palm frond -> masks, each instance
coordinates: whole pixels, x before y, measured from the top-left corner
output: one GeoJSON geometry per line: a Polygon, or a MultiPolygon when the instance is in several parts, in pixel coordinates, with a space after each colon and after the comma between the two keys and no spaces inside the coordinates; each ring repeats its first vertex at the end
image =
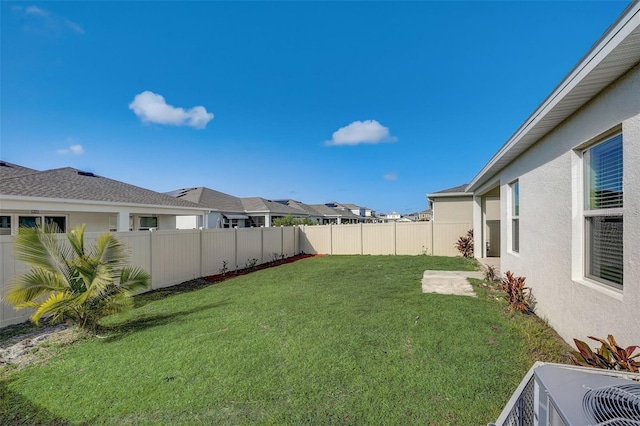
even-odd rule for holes
{"type": "Polygon", "coordinates": [[[19,304],[32,301],[45,294],[51,292],[64,291],[68,289],[67,282],[58,275],[41,268],[34,267],[25,274],[15,277],[13,281],[8,287],[5,295],[2,299],[12,304],[19,304]]]}
{"type": "Polygon", "coordinates": [[[100,262],[111,266],[117,268],[124,266],[127,261],[127,255],[124,244],[122,243],[109,233],[106,233],[99,236],[95,245],[95,251],[92,256],[93,257],[100,262]]]}
{"type": "Polygon", "coordinates": [[[132,267],[128,266],[122,268],[120,278],[120,287],[131,293],[147,289],[150,285],[151,277],[149,273],[143,269],[138,267],[132,267]]]}
{"type": "Polygon", "coordinates": [[[70,311],[72,311],[77,304],[77,297],[75,297],[71,294],[66,292],[56,292],[50,294],[48,299],[41,303],[32,316],[31,315],[31,320],[38,325],[40,320],[43,316],[51,315],[54,317],[63,317],[70,311]]]}
{"type": "Polygon", "coordinates": [[[105,316],[119,313],[127,310],[133,307],[133,301],[129,295],[126,292],[120,291],[113,294],[108,298],[101,301],[99,305],[99,309],[102,315],[105,316]]]}
{"type": "Polygon", "coordinates": [[[57,270],[56,266],[60,261],[56,258],[58,239],[50,230],[42,227],[34,228],[20,228],[15,241],[15,257],[31,266],[38,267],[54,272],[57,270]]]}
{"type": "Polygon", "coordinates": [[[84,235],[86,224],[76,226],[67,233],[67,238],[73,250],[78,257],[85,257],[84,240],[84,235]]]}

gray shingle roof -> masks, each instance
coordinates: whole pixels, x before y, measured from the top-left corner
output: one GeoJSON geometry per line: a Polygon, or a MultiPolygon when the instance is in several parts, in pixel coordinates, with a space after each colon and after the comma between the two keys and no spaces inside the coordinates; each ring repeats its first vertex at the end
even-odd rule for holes
{"type": "Polygon", "coordinates": [[[2,179],[21,176],[34,173],[38,173],[38,170],[32,169],[0,160],[0,179],[2,179]]]}
{"type": "Polygon", "coordinates": [[[271,213],[289,215],[305,215],[305,212],[293,207],[259,197],[248,197],[240,198],[218,191],[205,187],[198,187],[196,188],[186,188],[172,191],[167,193],[168,195],[203,205],[213,210],[217,210],[222,212],[251,214],[254,213],[271,213]]]}
{"type": "Polygon", "coordinates": [[[218,210],[224,212],[240,213],[245,211],[241,198],[205,187],[198,187],[196,188],[188,188],[172,191],[166,194],[174,197],[200,204],[214,210],[218,210]]]}
{"type": "Polygon", "coordinates": [[[281,204],[285,204],[288,206],[297,210],[301,213],[305,213],[314,216],[319,217],[324,216],[319,211],[312,206],[295,200],[289,199],[284,199],[280,200],[273,200],[281,204]]]}
{"type": "Polygon", "coordinates": [[[349,209],[350,210],[359,210],[365,208],[365,207],[358,206],[354,204],[348,203],[344,203],[346,204],[340,204],[343,206],[349,209]]]}
{"type": "Polygon", "coordinates": [[[58,199],[77,200],[145,205],[199,208],[203,210],[203,206],[184,200],[177,199],[164,194],[100,176],[67,167],[39,172],[18,174],[11,177],[4,177],[4,173],[0,181],[0,194],[9,195],[58,199]]]}
{"type": "Polygon", "coordinates": [[[286,205],[259,197],[248,197],[246,198],[241,198],[243,204],[247,213],[258,212],[265,212],[288,215],[304,215],[304,212],[286,205]]]}
{"type": "Polygon", "coordinates": [[[313,209],[317,211],[321,216],[332,217],[337,217],[347,213],[347,212],[343,210],[339,210],[328,206],[324,204],[312,204],[314,205],[310,205],[313,209]]]}
{"type": "Polygon", "coordinates": [[[464,184],[458,186],[439,191],[432,193],[435,194],[455,193],[457,193],[465,192],[465,190],[468,184],[464,184]]]}

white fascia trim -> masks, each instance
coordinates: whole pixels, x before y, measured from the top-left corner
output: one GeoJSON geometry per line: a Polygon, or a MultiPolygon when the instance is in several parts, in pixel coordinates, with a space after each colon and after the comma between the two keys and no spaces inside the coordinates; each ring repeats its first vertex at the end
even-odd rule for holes
{"type": "Polygon", "coordinates": [[[449,193],[439,193],[427,194],[427,198],[429,199],[445,197],[454,197],[469,196],[473,196],[473,192],[453,192],[449,193]]]}
{"type": "Polygon", "coordinates": [[[9,195],[0,195],[0,200],[5,201],[27,202],[44,203],[76,204],[80,205],[97,206],[109,206],[125,208],[127,207],[156,209],[171,210],[184,210],[196,212],[208,212],[210,209],[203,207],[201,208],[195,207],[173,206],[141,204],[101,201],[95,201],[71,199],[48,198],[44,197],[15,196],[9,195]]]}
{"type": "MultiPolygon", "coordinates": [[[[500,159],[509,151],[551,111],[563,99],[598,65],[640,24],[640,2],[634,0],[616,21],[592,47],[587,53],[542,103],[506,142],[467,186],[468,191],[476,188],[500,159]]],[[[500,171],[496,170],[494,174],[500,171]]]]}

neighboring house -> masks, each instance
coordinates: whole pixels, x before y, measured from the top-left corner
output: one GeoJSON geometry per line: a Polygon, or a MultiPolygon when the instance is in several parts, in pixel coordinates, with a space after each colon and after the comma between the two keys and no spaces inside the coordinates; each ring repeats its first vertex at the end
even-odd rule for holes
{"type": "Polygon", "coordinates": [[[393,211],[386,215],[386,219],[390,221],[396,221],[400,219],[401,219],[401,217],[400,213],[393,211]]]}
{"type": "MultiPolygon", "coordinates": [[[[473,197],[474,230],[483,228],[489,213],[486,201],[495,196],[500,198],[501,269],[525,277],[535,299],[536,312],[553,326],[565,340],[612,334],[622,346],[640,343],[640,2],[633,2],[532,114],[514,133],[465,188],[473,197]]],[[[486,242],[487,235],[476,234],[476,241],[486,242]]],[[[441,217],[438,208],[434,206],[434,221],[441,217]]],[[[476,250],[476,257],[487,255],[485,250],[476,250]]]]}
{"type": "MultiPolygon", "coordinates": [[[[477,230],[473,225],[473,211],[474,201],[473,194],[464,190],[469,185],[465,184],[426,195],[429,204],[433,223],[438,225],[449,224],[468,224],[468,228],[474,228],[474,234],[479,234],[477,230]]],[[[500,225],[499,194],[494,191],[486,194],[483,200],[486,216],[483,231],[480,236],[484,244],[484,250],[479,250],[476,254],[483,253],[483,257],[500,257],[500,225]]],[[[478,235],[474,235],[477,248],[478,240],[478,235]]]]}
{"type": "Polygon", "coordinates": [[[319,224],[323,224],[323,215],[311,206],[296,200],[290,199],[278,199],[273,201],[290,207],[297,210],[301,214],[306,214],[309,219],[319,224]]]}
{"type": "Polygon", "coordinates": [[[367,219],[366,222],[373,222],[377,221],[376,215],[375,211],[366,207],[358,206],[354,204],[348,203],[344,204],[333,201],[324,204],[328,206],[335,209],[348,211],[357,216],[367,219]]]}
{"type": "Polygon", "coordinates": [[[252,197],[240,198],[205,187],[185,188],[169,192],[166,194],[182,200],[186,200],[207,207],[209,212],[204,222],[196,217],[183,217],[178,224],[179,229],[208,228],[218,228],[271,227],[275,219],[290,216],[300,218],[310,217],[308,213],[278,202],[258,197],[252,197]]]}
{"type": "Polygon", "coordinates": [[[341,224],[358,223],[362,222],[362,218],[354,214],[348,210],[330,207],[324,204],[316,204],[310,205],[289,199],[275,201],[296,209],[306,213],[310,219],[319,224],[341,224]]]}
{"type": "Polygon", "coordinates": [[[414,222],[419,220],[419,213],[410,213],[412,214],[402,215],[402,217],[403,221],[409,221],[414,222]]]}
{"type": "Polygon", "coordinates": [[[177,225],[179,229],[217,228],[244,227],[248,227],[252,226],[249,216],[246,214],[244,206],[240,198],[204,187],[199,187],[195,188],[185,188],[165,193],[170,196],[205,206],[208,210],[206,217],[190,216],[179,218],[177,225]]]}
{"type": "Polygon", "coordinates": [[[433,219],[433,211],[430,209],[428,209],[418,213],[418,220],[423,221],[429,221],[433,219]]]}
{"type": "Polygon", "coordinates": [[[176,229],[176,217],[182,215],[203,216],[207,210],[199,205],[170,197],[160,193],[69,167],[43,171],[34,170],[0,160],[0,235],[15,234],[20,226],[33,226],[45,223],[56,223],[62,232],[84,222],[87,232],[120,231],[159,229],[176,229]]]}
{"type": "Polygon", "coordinates": [[[432,220],[442,222],[449,222],[472,221],[473,205],[473,195],[465,192],[466,184],[432,193],[427,195],[427,199],[432,215],[432,220]]]}

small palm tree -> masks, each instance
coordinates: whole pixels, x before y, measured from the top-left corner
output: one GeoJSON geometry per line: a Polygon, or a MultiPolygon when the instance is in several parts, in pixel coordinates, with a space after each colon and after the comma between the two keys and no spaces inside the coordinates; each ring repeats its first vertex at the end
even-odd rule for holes
{"type": "Polygon", "coordinates": [[[21,228],[15,241],[15,257],[31,267],[29,271],[15,278],[9,288],[4,300],[17,308],[35,308],[31,320],[37,325],[42,317],[50,317],[54,320],[70,319],[81,327],[95,332],[100,319],[108,315],[124,311],[133,307],[132,296],[134,292],[148,288],[150,281],[150,274],[139,268],[126,266],[127,258],[125,246],[109,233],[101,234],[93,246],[85,247],[84,240],[85,225],[79,225],[67,233],[67,242],[56,237],[56,227],[49,226],[32,228],[21,228]]]}

